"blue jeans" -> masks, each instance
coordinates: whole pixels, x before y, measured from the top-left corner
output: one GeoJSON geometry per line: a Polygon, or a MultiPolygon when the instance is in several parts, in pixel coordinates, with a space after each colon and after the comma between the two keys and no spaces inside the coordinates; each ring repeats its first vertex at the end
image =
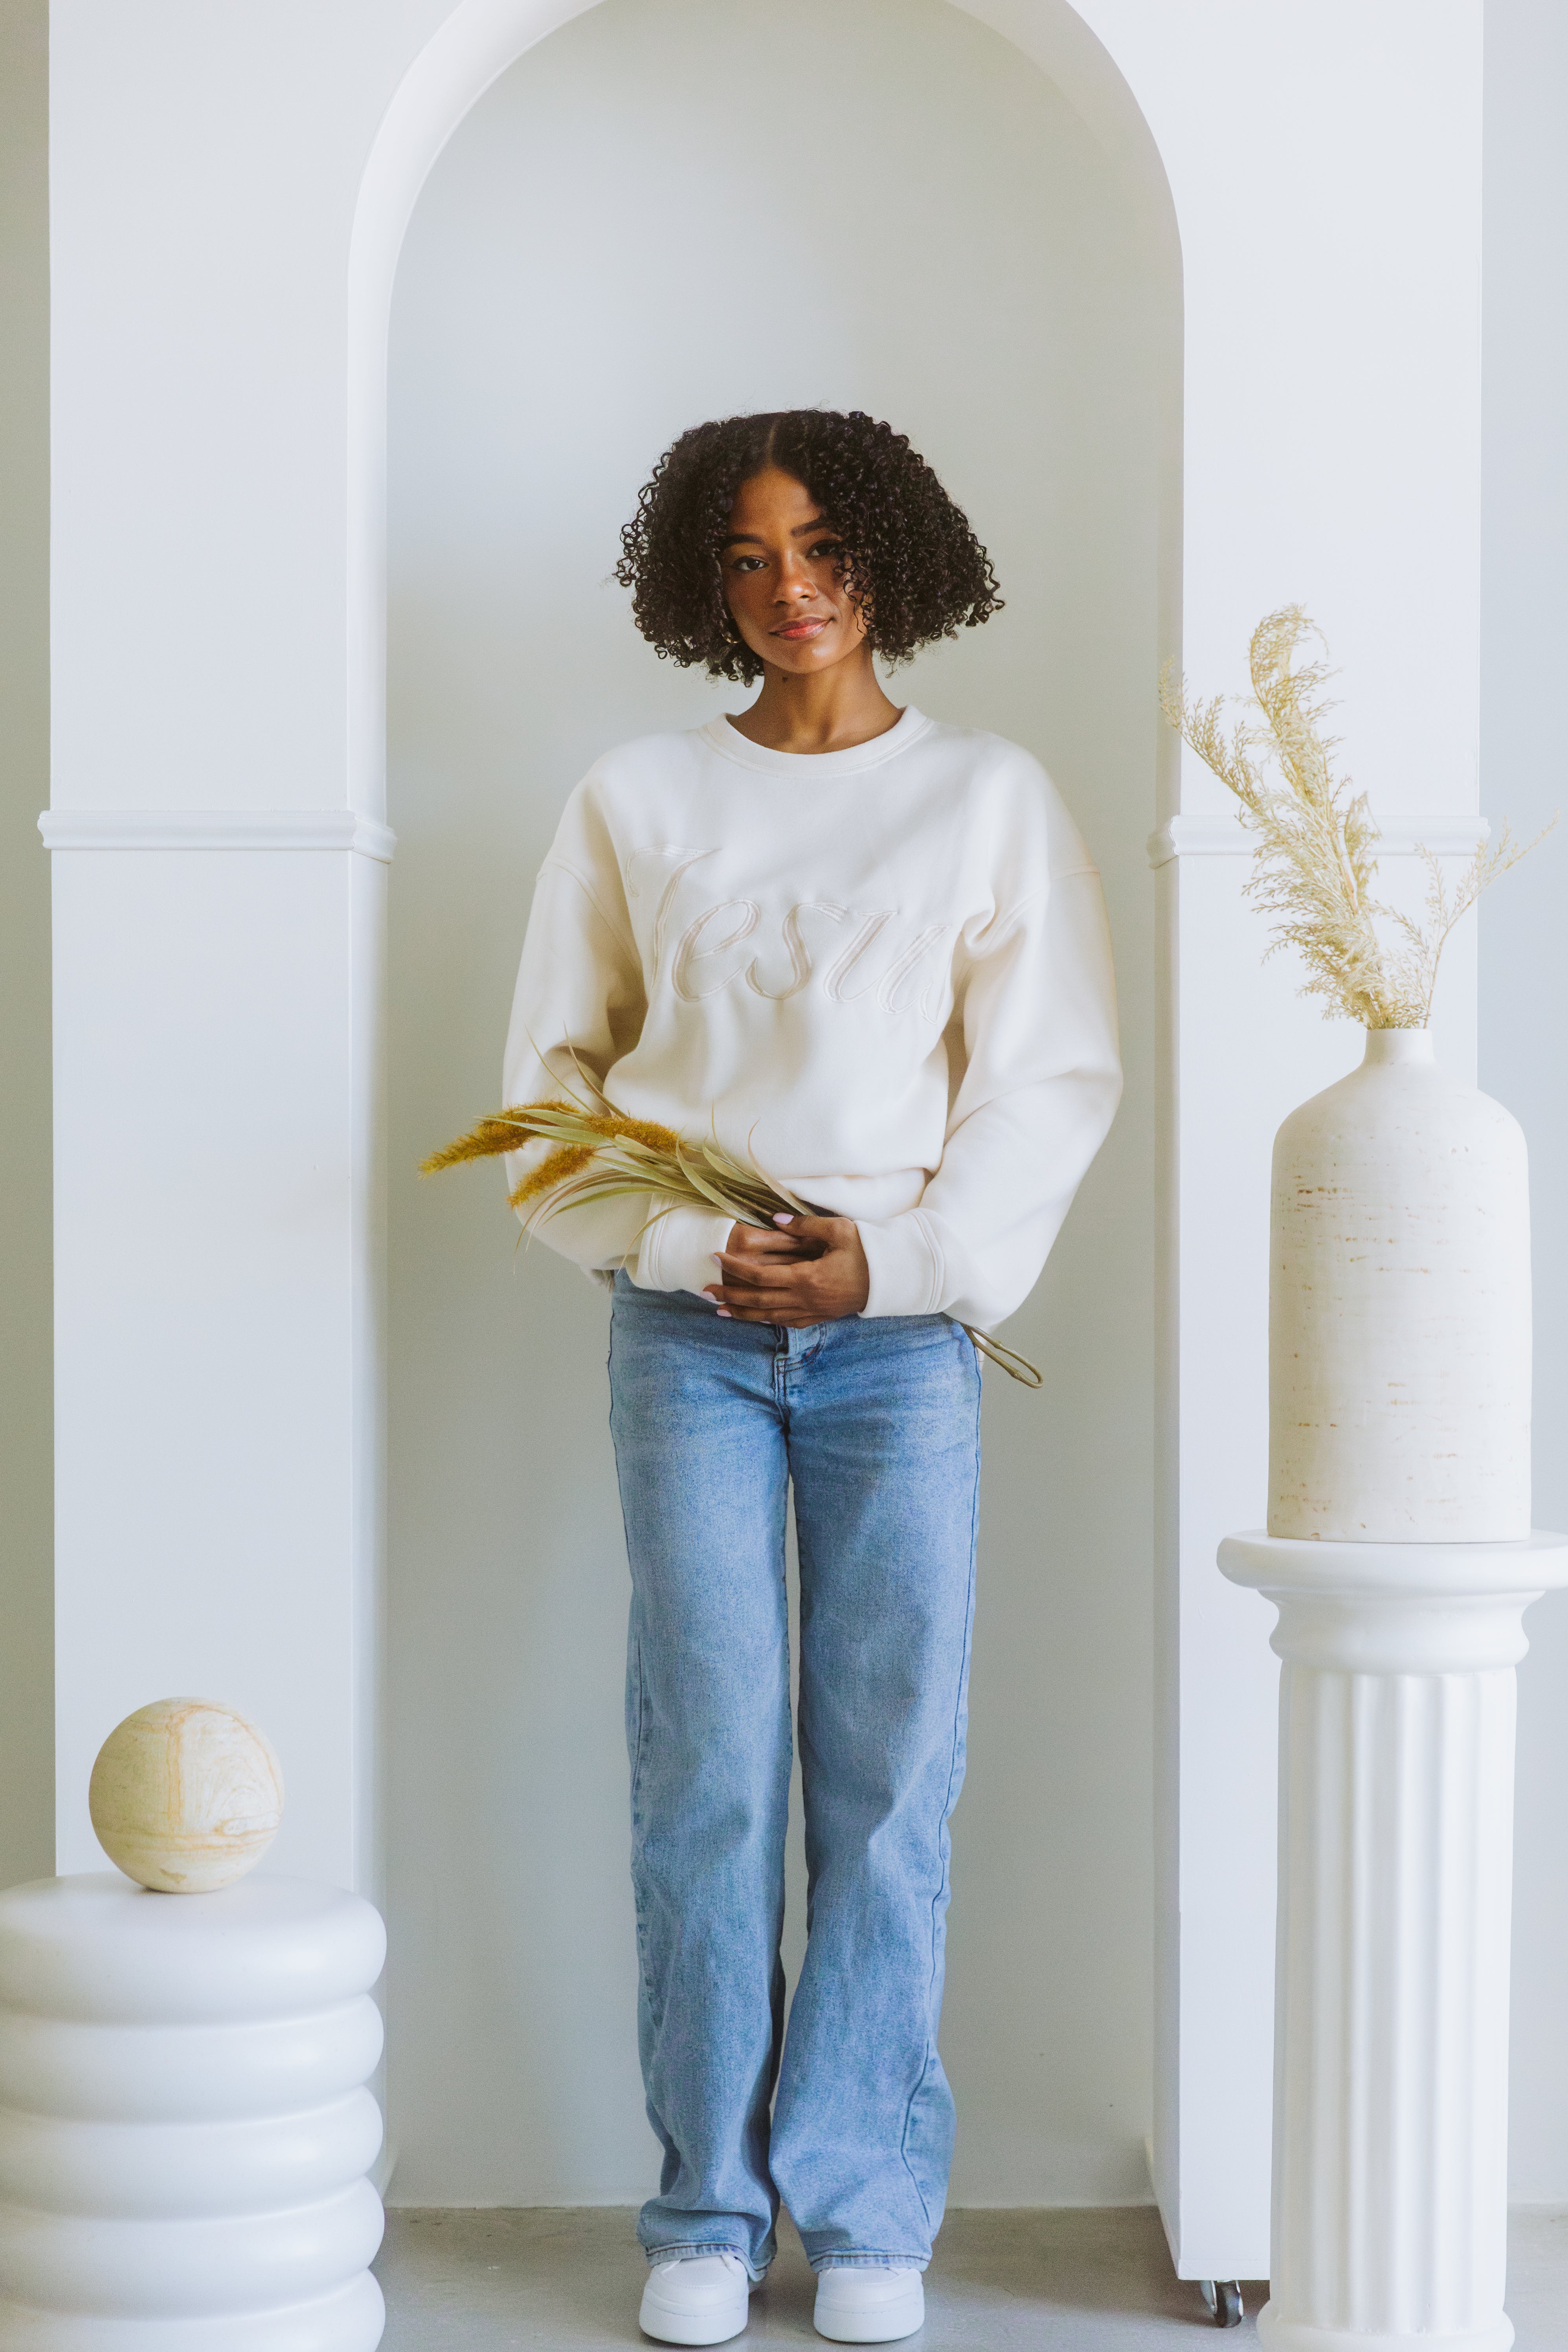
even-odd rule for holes
{"type": "Polygon", "coordinates": [[[773,2257],[778,2200],[787,2202],[813,2266],[927,2261],[945,2200],[954,2112],[935,2042],[942,1985],[951,1813],[963,1772],[979,1458],[980,1371],[972,1341],[947,1318],[848,1318],[797,1330],[721,1319],[692,1295],[637,1290],[616,1276],[611,1348],[612,1421],[632,1580],[627,1689],[641,2055],[649,2118],[664,2149],[660,2192],[643,2208],[638,2234],[651,2259],[731,2250],[759,2277],[773,2257]],[[806,1956],[784,2029],[780,1946],[792,1735],[784,1541],[793,1482],[800,1565],[800,1737],[809,1891],[806,1956]]]}

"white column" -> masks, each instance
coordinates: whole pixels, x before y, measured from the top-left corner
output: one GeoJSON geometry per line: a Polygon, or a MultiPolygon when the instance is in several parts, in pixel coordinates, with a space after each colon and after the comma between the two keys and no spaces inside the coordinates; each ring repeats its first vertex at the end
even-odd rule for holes
{"type": "Polygon", "coordinates": [[[384,2325],[381,2292],[367,2267],[381,2240],[382,2208],[365,2175],[381,2145],[381,2116],[364,2084],[381,2052],[381,2017],[369,1994],[385,1954],[380,1916],[358,1896],[299,1880],[252,1878],[214,1895],[153,1895],[112,1872],[36,1882],[0,1895],[0,2343],[39,2352],[374,2352],[384,2325]]]}
{"type": "Polygon", "coordinates": [[[91,1763],[110,1729],[135,1708],[174,1692],[211,1696],[267,1727],[291,1795],[272,1861],[279,1871],[376,1894],[379,1881],[372,1772],[378,1689],[381,1521],[379,1012],[390,832],[347,809],[52,809],[40,822],[53,856],[57,1413],[57,1869],[90,1872],[102,1859],[86,1809],[91,1763]]]}
{"type": "Polygon", "coordinates": [[[1260,1590],[1280,1612],[1272,1644],[1282,1659],[1271,2296],[1259,2320],[1259,2341],[1284,2352],[1506,2352],[1514,2332],[1503,2310],[1506,2249],[1508,2018],[1516,1661],[1525,1653],[1522,1612],[1548,1587],[1568,1582],[1568,1538],[1544,1534],[1500,1545],[1328,1543],[1243,1534],[1222,1543],[1219,1565],[1233,1581],[1260,1590]]]}

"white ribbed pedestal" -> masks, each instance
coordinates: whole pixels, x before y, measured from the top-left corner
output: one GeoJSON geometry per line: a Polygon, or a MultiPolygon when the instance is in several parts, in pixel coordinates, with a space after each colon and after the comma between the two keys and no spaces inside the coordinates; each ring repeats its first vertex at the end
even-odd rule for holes
{"type": "Polygon", "coordinates": [[[1280,1611],[1272,1645],[1282,1659],[1271,2285],[1258,2340],[1284,2352],[1506,2352],[1514,2334],[1505,2312],[1508,2022],[1516,1662],[1525,1653],[1522,1612],[1549,1587],[1568,1582],[1568,1538],[1544,1534],[1498,1545],[1326,1542],[1246,1534],[1222,1543],[1219,1565],[1232,1580],[1261,1590],[1280,1611]]]}
{"type": "Polygon", "coordinates": [[[380,2200],[364,2176],[381,2147],[381,2116],[365,2083],[381,2053],[381,2017],[368,1992],[382,1969],[385,1938],[378,1914],[358,1896],[301,1881],[252,1877],[214,1895],[157,1895],[106,1872],[34,1883],[0,1895],[0,2347],[25,2352],[373,2352],[384,2330],[383,2297],[368,2269],[383,2233],[380,2200]]]}

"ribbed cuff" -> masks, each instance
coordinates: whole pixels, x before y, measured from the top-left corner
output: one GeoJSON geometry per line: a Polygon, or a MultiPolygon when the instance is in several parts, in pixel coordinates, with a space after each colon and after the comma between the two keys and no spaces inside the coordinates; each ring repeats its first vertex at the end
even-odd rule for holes
{"type": "Polygon", "coordinates": [[[725,1249],[734,1221],[721,1213],[682,1205],[654,1218],[645,1230],[633,1258],[628,1259],[626,1270],[637,1286],[662,1291],[688,1290],[698,1293],[721,1277],[721,1269],[713,1264],[713,1252],[725,1249]]]}
{"type": "Polygon", "coordinates": [[[921,1315],[937,1311],[942,1287],[942,1264],[932,1237],[918,1210],[910,1210],[885,1222],[857,1221],[868,1265],[870,1281],[867,1304],[860,1311],[862,1317],[921,1315]]]}

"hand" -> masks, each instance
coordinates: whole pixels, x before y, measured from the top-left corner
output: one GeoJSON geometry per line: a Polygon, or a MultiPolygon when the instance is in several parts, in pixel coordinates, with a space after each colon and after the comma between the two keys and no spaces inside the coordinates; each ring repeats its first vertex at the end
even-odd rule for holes
{"type": "Polygon", "coordinates": [[[725,1252],[714,1254],[722,1274],[705,1292],[723,1317],[797,1328],[860,1313],[868,1300],[869,1270],[856,1223],[848,1218],[790,1215],[775,1217],[773,1231],[735,1223],[725,1252]]]}

